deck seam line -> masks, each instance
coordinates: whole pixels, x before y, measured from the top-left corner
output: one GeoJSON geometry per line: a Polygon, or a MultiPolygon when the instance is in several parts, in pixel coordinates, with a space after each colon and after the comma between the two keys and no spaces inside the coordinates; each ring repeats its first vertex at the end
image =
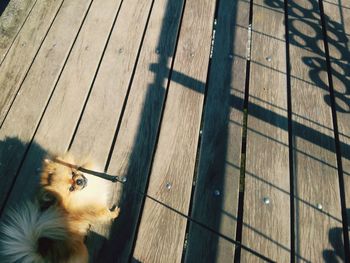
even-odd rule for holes
{"type": "Polygon", "coordinates": [[[290,53],[290,49],[289,28],[288,19],[289,15],[288,10],[288,0],[284,0],[284,12],[285,34],[285,38],[286,46],[285,44],[286,66],[286,72],[287,104],[288,131],[288,145],[289,167],[289,177],[290,189],[289,187],[290,203],[290,251],[291,253],[290,258],[290,262],[293,263],[295,262],[295,216],[294,193],[294,165],[293,142],[294,136],[293,136],[292,113],[291,83],[291,76],[290,53]]]}
{"type": "MultiPolygon", "coordinates": [[[[243,106],[242,136],[241,152],[240,169],[239,191],[238,204],[237,214],[236,237],[236,242],[242,243],[243,222],[244,208],[244,196],[245,172],[246,157],[247,135],[248,107],[249,101],[249,89],[250,81],[251,51],[251,42],[249,39],[251,39],[253,18],[253,12],[254,0],[250,0],[249,13],[248,30],[248,41],[250,46],[247,46],[246,63],[246,69],[245,90],[243,106]]],[[[239,263],[241,260],[241,246],[235,247],[234,256],[234,262],[239,263]]]]}

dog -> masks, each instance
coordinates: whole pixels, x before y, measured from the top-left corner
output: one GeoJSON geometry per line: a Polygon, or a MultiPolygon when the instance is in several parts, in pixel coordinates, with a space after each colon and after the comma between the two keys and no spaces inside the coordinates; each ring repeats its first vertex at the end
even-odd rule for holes
{"type": "Polygon", "coordinates": [[[85,162],[81,166],[77,164],[72,154],[67,153],[62,156],[44,160],[40,181],[40,188],[34,201],[27,201],[19,208],[10,210],[5,221],[0,228],[1,236],[0,259],[10,262],[37,263],[51,262],[56,263],[81,263],[88,262],[88,252],[84,242],[86,236],[91,225],[95,223],[109,222],[119,216],[119,207],[111,211],[108,206],[110,192],[108,181],[88,173],[79,171],[80,166],[85,171],[96,169],[91,162],[85,162]]]}

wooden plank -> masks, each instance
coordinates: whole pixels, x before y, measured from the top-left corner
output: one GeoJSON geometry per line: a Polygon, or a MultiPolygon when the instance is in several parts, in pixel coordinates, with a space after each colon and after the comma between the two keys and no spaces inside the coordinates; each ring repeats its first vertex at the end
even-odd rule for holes
{"type": "Polygon", "coordinates": [[[122,189],[118,183],[114,191],[114,203],[121,203],[121,214],[116,222],[110,237],[100,253],[98,262],[128,262],[131,253],[143,197],[135,193],[135,189],[144,192],[149,171],[162,109],[165,92],[177,36],[183,1],[158,0],[154,2],[142,47],[127,102],[108,170],[109,174],[125,175],[129,179],[122,189]]]}
{"type": "Polygon", "coordinates": [[[182,5],[181,1],[177,2],[160,0],[155,2],[153,8],[141,52],[125,111],[108,171],[110,173],[128,176],[127,186],[122,189],[116,187],[114,201],[122,200],[120,192],[123,191],[122,213],[116,223],[115,229],[100,256],[100,262],[104,262],[112,257],[119,262],[126,262],[131,252],[141,204],[142,196],[134,194],[135,188],[144,191],[157,132],[165,91],[166,81],[169,74],[169,69],[172,59],[182,5]]]}
{"type": "Polygon", "coordinates": [[[332,250],[333,244],[339,244],[340,240],[335,238],[331,235],[332,229],[342,227],[339,188],[334,142],[331,109],[325,98],[329,95],[326,65],[318,4],[316,0],[295,0],[288,3],[290,45],[292,116],[294,166],[295,194],[295,205],[296,259],[313,262],[326,261],[331,262],[332,258],[324,252],[332,250]]]}
{"type": "MultiPolygon", "coordinates": [[[[348,225],[350,225],[350,149],[349,147],[350,143],[350,77],[350,45],[349,41],[350,35],[350,6],[346,7],[345,1],[333,0],[323,1],[325,15],[328,17],[326,25],[332,74],[333,85],[334,89],[337,114],[340,148],[342,159],[343,172],[345,195],[347,216],[348,218],[348,225]]],[[[339,256],[342,249],[342,245],[337,247],[333,246],[333,250],[328,252],[339,256]]],[[[333,235],[340,239],[342,238],[342,229],[338,228],[333,230],[333,235]]]]}
{"type": "MultiPolygon", "coordinates": [[[[89,156],[100,168],[103,173],[118,123],[120,118],[129,85],[135,65],[143,34],[147,21],[152,2],[151,0],[141,0],[139,1],[129,1],[122,4],[118,17],[118,22],[113,31],[91,93],[72,145],[70,149],[74,155],[84,157],[89,156]]],[[[102,259],[99,254],[105,239],[109,236],[110,224],[92,226],[90,232],[94,234],[89,236],[87,242],[89,250],[91,261],[95,262],[102,259]]],[[[147,61],[141,69],[149,71],[149,61],[147,61]]],[[[144,53],[154,52],[154,50],[146,46],[144,53]]],[[[113,253],[114,249],[103,254],[104,258],[109,253],[113,253]]],[[[141,74],[143,84],[145,80],[145,74],[141,74]]],[[[139,93],[141,85],[141,81],[137,89],[139,93]]],[[[134,104],[133,107],[138,107],[138,104],[134,104]]],[[[160,24],[161,20],[156,22],[160,24]]]]}
{"type": "Polygon", "coordinates": [[[105,166],[120,115],[131,78],[146,22],[151,2],[150,0],[143,0],[136,2],[126,2],[122,6],[118,16],[118,23],[114,28],[110,39],[89,99],[70,150],[75,154],[83,156],[89,156],[95,161],[97,165],[103,169],[105,166]]]}
{"type": "Polygon", "coordinates": [[[16,36],[18,34],[26,20],[37,0],[11,0],[4,11],[1,15],[0,22],[0,64],[1,64],[16,36]]]}
{"type": "Polygon", "coordinates": [[[6,114],[7,113],[12,102],[17,93],[24,78],[46,34],[49,29],[52,22],[62,3],[62,0],[57,1],[55,0],[48,0],[46,1],[39,1],[34,7],[20,33],[16,38],[0,68],[0,89],[2,93],[0,97],[0,123],[2,123],[6,114]]]}
{"type": "MultiPolygon", "coordinates": [[[[46,105],[58,79],[73,43],[77,33],[90,4],[90,1],[82,0],[78,1],[72,0],[66,0],[63,5],[34,62],[22,84],[21,93],[18,94],[4,122],[0,131],[0,140],[6,141],[6,138],[16,138],[16,140],[26,143],[32,139],[36,128],[44,111],[46,105]]],[[[24,146],[13,141],[11,145],[10,141],[0,149],[0,158],[2,165],[0,168],[0,174],[7,175],[1,177],[0,203],[2,205],[15,178],[18,167],[24,155],[28,145],[24,146]]]]}
{"type": "MultiPolygon", "coordinates": [[[[249,1],[220,1],[215,36],[215,40],[206,103],[198,173],[193,202],[193,209],[191,216],[196,220],[216,231],[233,239],[236,239],[236,229],[239,185],[243,111],[243,101],[246,77],[246,45],[248,37],[249,1]]],[[[190,223],[186,252],[186,262],[195,262],[200,258],[202,262],[232,262],[234,251],[234,245],[194,223],[190,223]]]]}
{"type": "MultiPolygon", "coordinates": [[[[288,129],[287,91],[286,70],[286,43],[284,39],[285,34],[284,15],[278,8],[269,7],[264,0],[254,0],[253,10],[251,56],[248,110],[247,133],[246,164],[244,196],[242,243],[248,247],[277,262],[281,261],[288,262],[291,256],[290,245],[290,187],[289,164],[288,129]]],[[[242,249],[241,256],[242,262],[257,262],[254,255],[242,249]]]]}
{"type": "MultiPolygon", "coordinates": [[[[215,1],[200,1],[190,0],[186,3],[172,75],[162,120],[160,133],[150,178],[147,194],[181,212],[187,215],[189,207],[196,156],[204,94],[209,58],[213,18],[215,5],[215,1]]],[[[134,260],[145,262],[180,262],[181,260],[187,220],[169,209],[147,198],[145,202],[133,255],[134,260]]]]}
{"type": "Polygon", "coordinates": [[[34,146],[30,147],[23,164],[16,179],[16,183],[10,194],[6,207],[10,206],[32,195],[38,182],[38,173],[36,169],[41,166],[42,156],[37,156],[35,144],[39,145],[47,151],[54,153],[61,153],[66,151],[69,144],[91,85],[110,31],[120,3],[120,0],[94,0],[84,24],[66,64],[53,95],[38,128],[34,138],[34,146]]]}

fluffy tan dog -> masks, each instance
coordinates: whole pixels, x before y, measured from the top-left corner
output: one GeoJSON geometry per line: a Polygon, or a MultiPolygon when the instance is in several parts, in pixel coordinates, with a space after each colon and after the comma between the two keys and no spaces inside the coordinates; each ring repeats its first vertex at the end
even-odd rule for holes
{"type": "Polygon", "coordinates": [[[89,163],[78,164],[70,153],[68,153],[61,157],[57,157],[51,160],[44,161],[41,177],[41,188],[35,202],[27,202],[22,208],[10,211],[8,219],[1,227],[3,233],[1,251],[4,258],[11,262],[56,262],[79,263],[88,262],[88,252],[84,240],[90,225],[99,222],[107,222],[116,218],[119,213],[119,208],[112,211],[107,207],[109,196],[109,182],[93,175],[81,172],[78,167],[90,170],[94,170],[93,164],[89,163]]]}

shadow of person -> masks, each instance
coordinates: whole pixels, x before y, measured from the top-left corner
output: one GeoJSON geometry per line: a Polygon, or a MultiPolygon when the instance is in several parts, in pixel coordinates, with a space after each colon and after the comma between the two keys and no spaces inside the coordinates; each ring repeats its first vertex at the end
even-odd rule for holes
{"type": "MultiPolygon", "coordinates": [[[[36,167],[41,167],[42,161],[47,155],[47,151],[35,142],[30,143],[21,141],[21,140],[15,137],[6,137],[4,140],[0,141],[0,204],[0,215],[2,215],[3,211],[8,200],[8,198],[16,182],[17,177],[22,165],[24,158],[26,157],[29,146],[31,147],[31,166],[36,167]]],[[[39,180],[36,180],[32,182],[25,188],[21,190],[25,191],[33,191],[33,187],[38,186],[39,180]]],[[[35,176],[37,177],[32,178],[39,178],[39,176],[35,176]]],[[[37,171],[38,174],[41,171],[37,171]]]]}

